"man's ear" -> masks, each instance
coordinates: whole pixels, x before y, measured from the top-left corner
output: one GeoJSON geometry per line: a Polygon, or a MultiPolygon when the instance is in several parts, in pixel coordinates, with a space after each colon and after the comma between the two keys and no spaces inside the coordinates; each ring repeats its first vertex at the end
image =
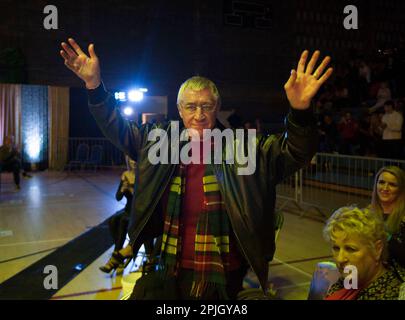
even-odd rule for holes
{"type": "Polygon", "coordinates": [[[180,106],[181,105],[177,104],[178,111],[181,119],[183,119],[182,111],[180,106]]]}
{"type": "Polygon", "coordinates": [[[375,243],[376,256],[376,260],[378,260],[378,261],[382,259],[382,255],[384,248],[384,244],[382,240],[377,240],[375,243]]]}

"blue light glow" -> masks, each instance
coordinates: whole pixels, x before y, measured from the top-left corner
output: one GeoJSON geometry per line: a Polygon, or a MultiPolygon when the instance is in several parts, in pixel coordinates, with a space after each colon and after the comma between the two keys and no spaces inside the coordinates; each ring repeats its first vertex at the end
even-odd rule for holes
{"type": "Polygon", "coordinates": [[[23,162],[34,164],[45,163],[48,159],[48,89],[46,86],[28,85],[22,85],[21,94],[21,121],[22,143],[22,148],[23,162]]]}
{"type": "Polygon", "coordinates": [[[39,161],[39,158],[41,146],[41,140],[38,127],[35,127],[31,129],[30,135],[26,138],[25,142],[27,153],[31,162],[35,162],[39,161]]]}

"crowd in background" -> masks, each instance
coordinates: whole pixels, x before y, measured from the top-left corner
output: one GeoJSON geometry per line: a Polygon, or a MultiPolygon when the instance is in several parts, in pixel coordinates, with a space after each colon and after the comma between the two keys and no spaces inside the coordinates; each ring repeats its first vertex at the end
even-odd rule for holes
{"type": "Polygon", "coordinates": [[[322,93],[320,93],[315,104],[315,111],[318,117],[318,125],[320,136],[319,152],[323,152],[397,159],[405,158],[405,146],[403,137],[404,127],[403,115],[405,111],[405,81],[404,77],[405,61],[405,54],[399,50],[394,49],[379,52],[368,58],[357,56],[352,58],[347,62],[336,66],[336,75],[333,81],[329,81],[322,93]]]}
{"type": "MultiPolygon", "coordinates": [[[[381,51],[366,58],[356,54],[345,62],[336,65],[335,77],[329,80],[314,101],[314,109],[318,122],[318,128],[320,136],[318,152],[374,157],[392,159],[405,159],[405,125],[403,120],[405,111],[405,50],[394,49],[381,51]]],[[[264,134],[276,133],[283,129],[282,123],[278,126],[266,124],[259,118],[242,121],[233,116],[234,127],[253,128],[264,134]]]]}

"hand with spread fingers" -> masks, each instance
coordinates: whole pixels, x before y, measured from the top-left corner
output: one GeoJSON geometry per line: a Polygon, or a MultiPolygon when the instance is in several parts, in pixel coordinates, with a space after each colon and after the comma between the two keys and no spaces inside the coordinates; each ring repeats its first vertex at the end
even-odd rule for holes
{"type": "Polygon", "coordinates": [[[290,104],[293,109],[304,110],[309,108],[312,99],[316,94],[324,82],[326,82],[333,72],[333,68],[329,68],[324,72],[325,69],[331,60],[329,56],[325,58],[315,71],[314,70],[318,59],[320,55],[319,51],[316,50],[308,64],[306,65],[309,53],[306,49],[302,54],[296,70],[292,70],[291,75],[284,87],[290,104]]]}
{"type": "Polygon", "coordinates": [[[90,44],[88,48],[89,55],[86,55],[79,46],[73,38],[69,38],[67,43],[64,42],[61,44],[63,49],[59,52],[64,60],[66,66],[71,70],[81,79],[85,82],[88,89],[94,89],[98,87],[101,82],[100,67],[99,60],[95,52],[94,44],[90,44]]]}

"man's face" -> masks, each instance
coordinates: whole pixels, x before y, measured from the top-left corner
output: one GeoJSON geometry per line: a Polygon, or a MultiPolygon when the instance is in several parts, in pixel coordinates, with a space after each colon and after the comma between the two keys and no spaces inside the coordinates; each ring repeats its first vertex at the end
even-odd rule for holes
{"type": "MultiPolygon", "coordinates": [[[[357,235],[348,235],[347,233],[340,231],[336,231],[334,234],[334,238],[332,241],[332,251],[333,257],[341,274],[345,277],[344,268],[349,265],[357,267],[358,283],[359,287],[367,283],[374,278],[378,270],[378,262],[380,259],[380,254],[379,249],[375,250],[363,239],[357,235]]],[[[377,249],[379,247],[376,242],[377,249]]]]}
{"type": "Polygon", "coordinates": [[[184,124],[187,129],[193,128],[198,132],[200,137],[203,137],[203,129],[212,129],[215,125],[218,108],[215,98],[209,89],[207,88],[199,91],[195,91],[187,88],[183,93],[178,106],[179,112],[184,124]]]}

